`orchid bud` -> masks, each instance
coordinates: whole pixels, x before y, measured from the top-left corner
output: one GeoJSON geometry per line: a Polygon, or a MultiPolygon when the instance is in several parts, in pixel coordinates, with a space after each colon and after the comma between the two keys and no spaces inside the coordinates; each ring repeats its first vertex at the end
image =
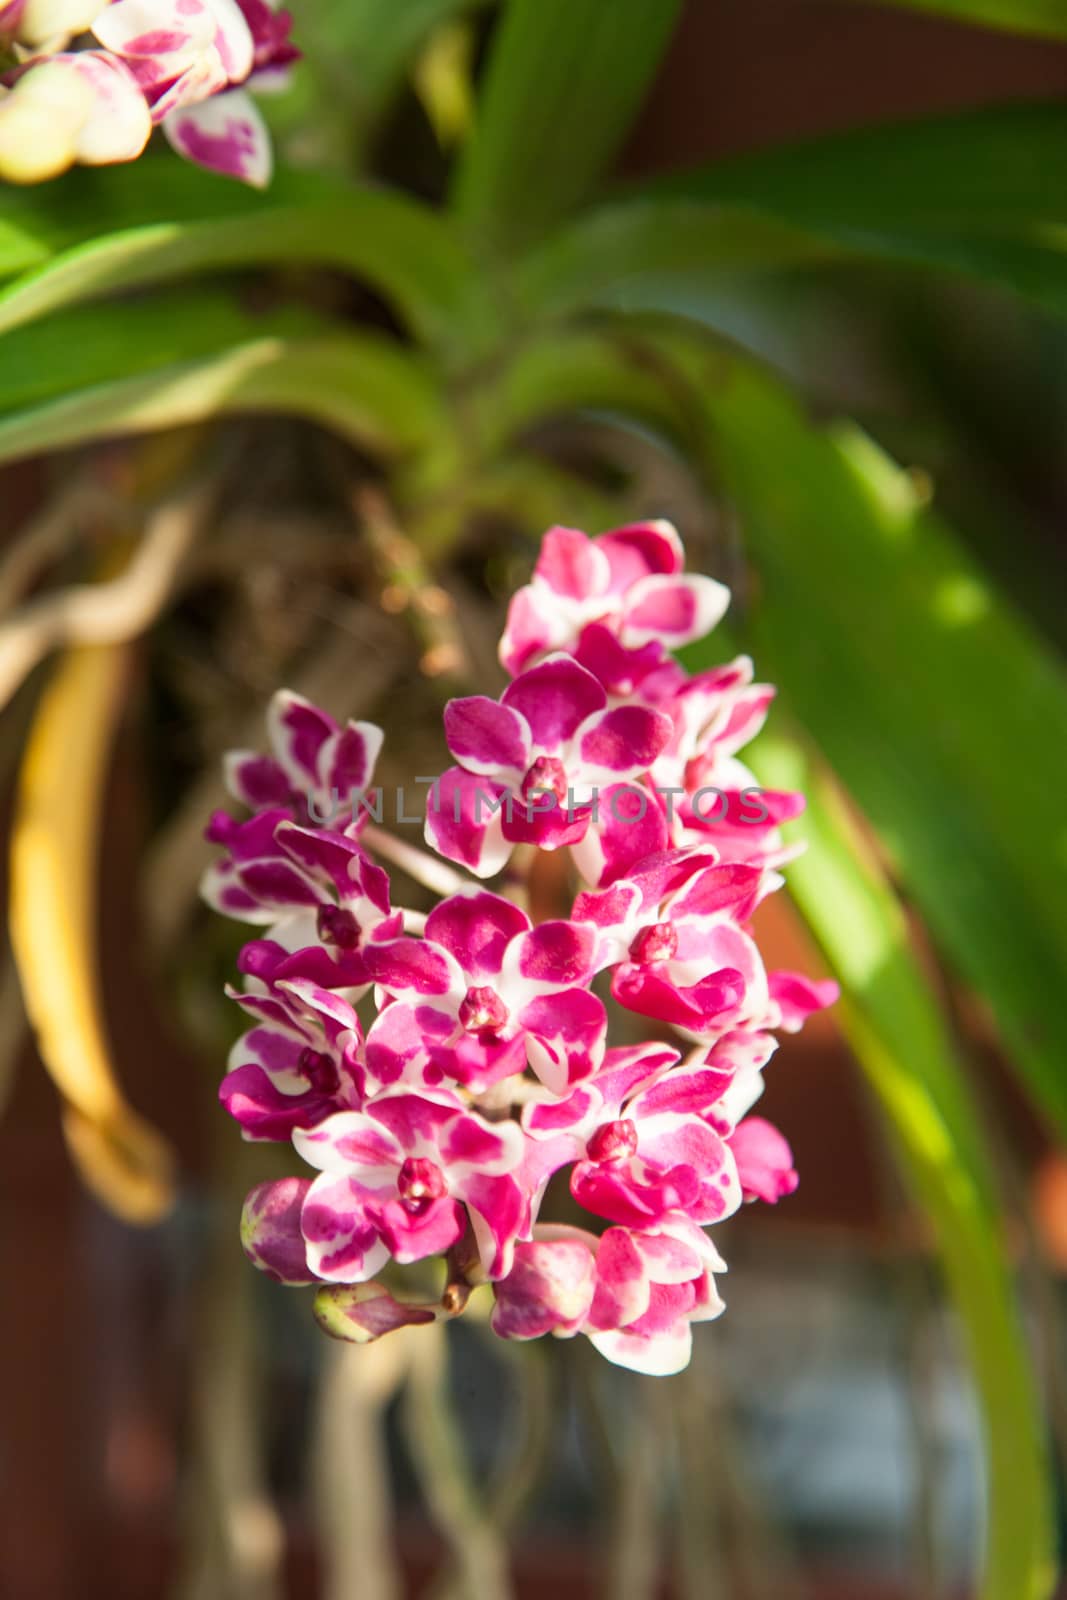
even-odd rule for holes
{"type": "Polygon", "coordinates": [[[584,1322],[592,1304],[596,1282],[595,1256],[584,1236],[518,1243],[511,1273],[495,1285],[496,1303],[491,1319],[492,1330],[502,1337],[521,1340],[536,1338],[550,1332],[561,1338],[574,1335],[584,1322]]]}
{"type": "Polygon", "coordinates": [[[441,1303],[420,1304],[399,1302],[377,1281],[353,1285],[332,1285],[321,1288],[314,1301],[314,1315],[321,1328],[333,1338],[359,1344],[369,1343],[404,1326],[427,1325],[447,1315],[441,1303]]]}
{"type": "Polygon", "coordinates": [[[278,1282],[293,1286],[310,1284],[316,1280],[307,1265],[305,1244],[300,1225],[302,1206],[310,1185],[310,1180],[294,1177],[260,1184],[246,1196],[241,1219],[241,1243],[248,1258],[256,1267],[278,1282]]]}
{"type": "Polygon", "coordinates": [[[794,1192],[798,1183],[798,1176],[793,1166],[792,1152],[785,1138],[772,1124],[759,1117],[748,1117],[738,1125],[728,1142],[736,1163],[743,1194],[746,1200],[759,1199],[771,1204],[794,1192]]]}

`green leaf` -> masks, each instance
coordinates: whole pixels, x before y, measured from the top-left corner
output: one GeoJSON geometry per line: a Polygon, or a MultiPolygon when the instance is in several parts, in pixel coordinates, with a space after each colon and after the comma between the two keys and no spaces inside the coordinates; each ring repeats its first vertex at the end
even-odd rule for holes
{"type": "Polygon", "coordinates": [[[518,350],[493,384],[476,397],[475,413],[482,451],[487,458],[508,452],[515,437],[555,416],[579,412],[607,413],[624,425],[650,427],[680,445],[692,440],[693,407],[669,360],[662,358],[644,342],[569,332],[555,337],[542,336],[518,350]]]}
{"type": "Polygon", "coordinates": [[[770,786],[802,789],[808,796],[808,811],[789,831],[807,840],[807,850],[787,868],[789,889],[844,987],[838,1017],[882,1109],[909,1187],[931,1227],[971,1361],[984,1435],[988,1491],[982,1600],[1047,1600],[1055,1581],[1051,1486],[1040,1405],[1006,1265],[1003,1221],[997,1205],[995,1179],[976,1108],[935,999],[911,950],[906,919],[889,885],[860,842],[834,783],[810,761],[798,741],[778,732],[761,737],[752,759],[759,777],[770,786]]]}
{"type": "Polygon", "coordinates": [[[647,200],[670,196],[747,209],[759,216],[774,218],[856,255],[952,269],[1021,293],[1060,315],[1067,312],[1067,188],[1061,180],[1067,157],[1067,105],[1012,105],[936,119],[877,127],[751,155],[665,178],[634,192],[647,200]]]}
{"type": "MultiPolygon", "coordinates": [[[[339,327],[303,336],[270,333],[239,343],[223,336],[220,349],[206,350],[207,339],[192,334],[183,352],[177,335],[164,354],[135,376],[115,376],[116,361],[106,352],[95,379],[86,361],[80,368],[77,389],[64,382],[57,398],[0,416],[0,462],[78,445],[113,435],[144,433],[236,413],[282,413],[315,420],[376,455],[402,459],[433,443],[439,451],[448,435],[448,421],[437,384],[425,366],[390,340],[339,327]]],[[[58,340],[54,328],[46,324],[20,334],[19,368],[28,372],[29,334],[45,334],[40,343],[42,354],[58,340]]],[[[116,330],[125,327],[124,310],[115,310],[116,330]]],[[[0,342],[0,370],[5,360],[4,351],[13,335],[0,342]]]]}
{"type": "Polygon", "coordinates": [[[309,174],[281,174],[263,195],[171,160],[163,174],[160,161],[148,160],[127,169],[83,170],[35,191],[6,190],[0,198],[0,271],[22,273],[0,291],[0,332],[75,301],[191,274],[263,264],[304,263],[336,268],[368,282],[423,338],[447,346],[475,336],[484,319],[484,304],[475,291],[470,261],[445,220],[420,203],[389,190],[323,180],[309,174]]]}
{"type": "Polygon", "coordinates": [[[525,316],[560,317],[591,310],[631,312],[667,309],[709,324],[715,321],[713,296],[725,286],[756,274],[838,258],[845,252],[831,241],[780,220],[730,206],[664,197],[618,203],[597,209],[570,224],[520,263],[515,274],[515,298],[525,316]]]}
{"type": "Polygon", "coordinates": [[[669,176],[645,187],[644,192],[765,205],[795,221],[896,227],[920,225],[941,232],[969,226],[993,233],[1067,222],[1067,195],[1059,165],[1067,154],[1067,108],[1061,104],[1015,104],[931,119],[881,125],[760,152],[669,176]]]}
{"type": "Polygon", "coordinates": [[[945,956],[990,1007],[1035,1099],[1061,1133],[1067,1131],[1067,1085],[1060,1049],[1062,976],[1067,960],[1067,833],[1062,802],[1061,732],[1067,725],[1067,682],[1062,669],[988,583],[948,528],[925,506],[911,479],[853,426],[815,429],[779,387],[750,367],[725,370],[719,358],[707,368],[703,391],[714,459],[739,512],[745,546],[761,578],[752,625],[763,663],[786,686],[790,700],[876,829],[945,956]]]}
{"type": "Polygon", "coordinates": [[[932,12],[963,22],[1019,33],[1061,38],[1067,36],[1067,13],[1062,0],[880,0],[880,4],[895,4],[909,9],[932,12]]]}
{"type": "Polygon", "coordinates": [[[220,349],[269,337],[291,337],[321,331],[323,320],[297,308],[260,316],[242,309],[234,300],[220,293],[167,293],[113,307],[75,307],[0,337],[0,415],[16,412],[80,390],[148,373],[217,353],[220,349]]]}
{"type": "Polygon", "coordinates": [[[494,37],[475,127],[458,170],[454,202],[463,221],[484,240],[501,247],[532,239],[578,204],[611,163],[655,73],[677,20],[681,0],[509,0],[494,37]]]}

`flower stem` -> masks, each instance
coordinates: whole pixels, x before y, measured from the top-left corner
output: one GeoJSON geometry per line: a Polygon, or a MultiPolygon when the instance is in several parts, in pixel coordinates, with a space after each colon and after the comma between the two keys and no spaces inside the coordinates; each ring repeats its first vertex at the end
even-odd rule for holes
{"type": "Polygon", "coordinates": [[[450,895],[461,891],[468,886],[469,880],[461,876],[443,862],[393,836],[373,823],[362,828],[361,840],[369,849],[405,872],[415,881],[436,893],[450,895]]]}

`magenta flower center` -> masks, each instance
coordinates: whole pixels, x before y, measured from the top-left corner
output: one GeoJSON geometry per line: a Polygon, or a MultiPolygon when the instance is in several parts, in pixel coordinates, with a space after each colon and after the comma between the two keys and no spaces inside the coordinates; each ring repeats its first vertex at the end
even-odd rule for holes
{"type": "Polygon", "coordinates": [[[636,1126],[631,1119],[619,1119],[606,1124],[597,1130],[587,1142],[587,1158],[597,1164],[627,1159],[636,1153],[638,1139],[636,1126]]]}
{"type": "Polygon", "coordinates": [[[640,930],[633,940],[629,948],[629,955],[634,962],[644,965],[672,959],[676,955],[678,943],[676,930],[670,922],[661,922],[640,930]]]}
{"type": "Polygon", "coordinates": [[[355,949],[359,944],[362,930],[352,912],[344,908],[331,905],[321,905],[317,914],[317,931],[321,939],[343,949],[355,949]]]}
{"type": "Polygon", "coordinates": [[[398,1195],[405,1210],[414,1215],[419,1214],[434,1201],[446,1195],[447,1187],[443,1173],[435,1163],[425,1158],[406,1158],[400,1168],[397,1180],[398,1195]]]}
{"type": "Polygon", "coordinates": [[[567,783],[565,770],[558,758],[542,756],[535,760],[526,773],[522,783],[522,798],[528,802],[537,795],[551,793],[561,807],[567,798],[567,783]]]}
{"type": "Polygon", "coordinates": [[[339,1086],[339,1075],[335,1064],[329,1055],[307,1047],[301,1051],[298,1063],[300,1072],[305,1076],[313,1089],[322,1094],[333,1094],[339,1086]]]}
{"type": "Polygon", "coordinates": [[[468,989],[459,1009],[458,1016],[460,1024],[465,1031],[473,1034],[498,1033],[504,1028],[509,1016],[508,1008],[495,990],[486,986],[475,986],[468,989]]]}

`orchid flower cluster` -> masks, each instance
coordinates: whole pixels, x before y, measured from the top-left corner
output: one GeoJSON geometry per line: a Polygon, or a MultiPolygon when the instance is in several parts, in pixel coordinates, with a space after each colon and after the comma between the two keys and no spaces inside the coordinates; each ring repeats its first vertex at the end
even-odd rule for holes
{"type": "Polygon", "coordinates": [[[207,833],[225,852],[208,870],[203,893],[215,908],[262,930],[239,956],[243,987],[229,991],[252,1024],[233,1049],[220,1097],[249,1139],[289,1142],[305,1171],[257,1186],[243,1208],[242,1243],[253,1264],[286,1285],[318,1285],[315,1314],[327,1332],[356,1341],[458,1314],[475,1288],[490,1287],[492,1329],[506,1339],[585,1335],[608,1360],[646,1373],[673,1374],[689,1362],[692,1323],[719,1315],[722,1259],[706,1231],[750,1200],[774,1202],[797,1184],[789,1146],[772,1124],[752,1114],[776,1038],[834,999],[836,986],[765,968],[748,924],[758,904],[783,883],[781,823],[803,807],[799,795],[761,790],[736,753],[762,725],[773,691],[756,683],[747,657],[691,676],[669,651],[707,634],[724,612],[729,592],[709,578],[685,574],[682,544],[668,523],[624,527],[595,539],[562,527],[546,534],[532,582],[513,597],[499,656],[511,680],[499,699],[478,695],[450,701],[443,722],[453,764],[428,790],[425,838],[433,858],[377,826],[373,777],[383,733],[365,722],[342,725],[291,692],[278,693],[269,709],[270,754],[232,752],[225,765],[229,790],[251,813],[244,821],[218,812],[207,833]],[[446,891],[427,915],[392,905],[386,859],[446,891]],[[528,909],[542,880],[571,883],[559,915],[533,920],[528,909]],[[411,1297],[399,1268],[424,1286],[435,1259],[434,1293],[411,1297]]]}
{"type": "Polygon", "coordinates": [[[97,165],[133,161],[143,152],[154,126],[160,125],[174,150],[195,163],[261,187],[269,181],[272,162],[270,136],[249,90],[277,87],[297,53],[289,41],[291,18],[264,0],[0,0],[0,178],[27,184],[55,177],[75,163],[97,165]]]}

